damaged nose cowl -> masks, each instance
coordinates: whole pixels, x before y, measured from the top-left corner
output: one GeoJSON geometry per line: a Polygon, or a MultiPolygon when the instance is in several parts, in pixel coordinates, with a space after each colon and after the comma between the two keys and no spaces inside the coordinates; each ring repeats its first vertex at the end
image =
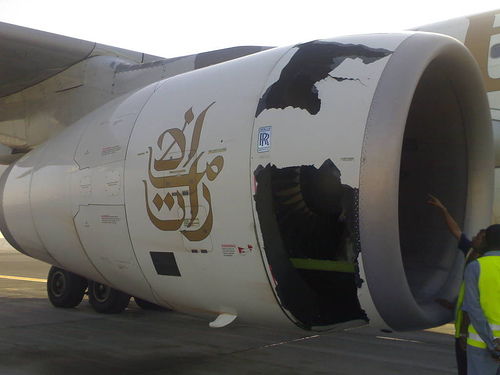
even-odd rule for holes
{"type": "Polygon", "coordinates": [[[270,267],[269,275],[271,282],[276,281],[275,293],[283,309],[296,324],[316,328],[358,319],[364,319],[394,330],[421,329],[443,324],[452,318],[452,314],[435,303],[435,298],[455,299],[459,287],[461,266],[455,244],[446,244],[436,232],[437,223],[423,219],[426,196],[430,192],[450,199],[464,228],[483,226],[491,201],[487,199],[491,185],[491,142],[487,136],[492,127],[488,119],[489,108],[478,69],[465,47],[454,39],[434,34],[404,34],[362,35],[295,45],[276,67],[263,91],[256,114],[254,137],[258,130],[265,129],[272,139],[268,148],[260,150],[256,144],[252,169],[256,171],[257,191],[255,198],[263,245],[270,267]],[[354,263],[354,273],[345,273],[325,262],[339,262],[344,260],[354,263]],[[329,306],[329,301],[338,297],[337,303],[329,306]]]}

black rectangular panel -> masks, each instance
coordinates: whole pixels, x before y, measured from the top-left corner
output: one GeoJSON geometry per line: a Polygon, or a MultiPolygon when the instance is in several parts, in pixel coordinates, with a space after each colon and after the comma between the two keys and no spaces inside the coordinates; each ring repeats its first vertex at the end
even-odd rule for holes
{"type": "Polygon", "coordinates": [[[159,275],[177,276],[181,276],[177,263],[175,259],[174,253],[168,252],[150,252],[152,260],[156,270],[159,275]]]}

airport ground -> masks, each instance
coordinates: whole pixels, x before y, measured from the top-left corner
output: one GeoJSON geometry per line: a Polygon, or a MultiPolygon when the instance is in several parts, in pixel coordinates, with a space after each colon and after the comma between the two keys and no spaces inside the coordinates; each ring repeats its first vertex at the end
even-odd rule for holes
{"type": "Polygon", "coordinates": [[[448,325],[429,331],[387,334],[366,327],[318,335],[300,331],[290,332],[244,326],[236,323],[223,329],[210,329],[207,321],[175,312],[141,310],[133,301],[121,315],[105,315],[94,312],[86,299],[76,309],[55,309],[46,298],[45,280],[49,266],[18,253],[0,241],[0,374],[5,375],[104,375],[113,374],[130,375],[141,374],[148,375],[171,374],[200,375],[204,374],[221,375],[271,374],[275,375],[306,374],[403,374],[407,375],[456,374],[452,325],[448,325]]]}

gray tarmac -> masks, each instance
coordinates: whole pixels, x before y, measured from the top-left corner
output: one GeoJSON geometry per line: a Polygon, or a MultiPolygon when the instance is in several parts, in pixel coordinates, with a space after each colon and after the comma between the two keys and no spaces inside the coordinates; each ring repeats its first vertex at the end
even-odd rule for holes
{"type": "Polygon", "coordinates": [[[229,374],[362,374],[403,374],[408,375],[441,374],[455,374],[453,327],[448,325],[429,331],[402,333],[382,333],[370,328],[362,328],[319,335],[301,331],[287,332],[271,329],[246,326],[235,323],[222,329],[209,329],[207,321],[175,312],[142,310],[132,301],[121,315],[105,315],[94,312],[86,298],[76,309],[55,309],[48,300],[44,281],[50,266],[27,257],[13,250],[0,239],[0,375],[32,375],[37,374],[64,375],[139,374],[155,375],[164,374],[210,375],[229,374]]]}

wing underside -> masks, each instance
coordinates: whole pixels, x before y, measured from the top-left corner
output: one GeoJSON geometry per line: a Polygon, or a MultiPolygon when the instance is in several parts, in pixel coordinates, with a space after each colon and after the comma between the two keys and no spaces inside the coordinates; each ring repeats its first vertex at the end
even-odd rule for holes
{"type": "Polygon", "coordinates": [[[35,30],[0,22],[0,164],[8,164],[100,106],[119,96],[163,79],[218,63],[258,52],[267,47],[237,47],[169,59],[35,30]]]}

